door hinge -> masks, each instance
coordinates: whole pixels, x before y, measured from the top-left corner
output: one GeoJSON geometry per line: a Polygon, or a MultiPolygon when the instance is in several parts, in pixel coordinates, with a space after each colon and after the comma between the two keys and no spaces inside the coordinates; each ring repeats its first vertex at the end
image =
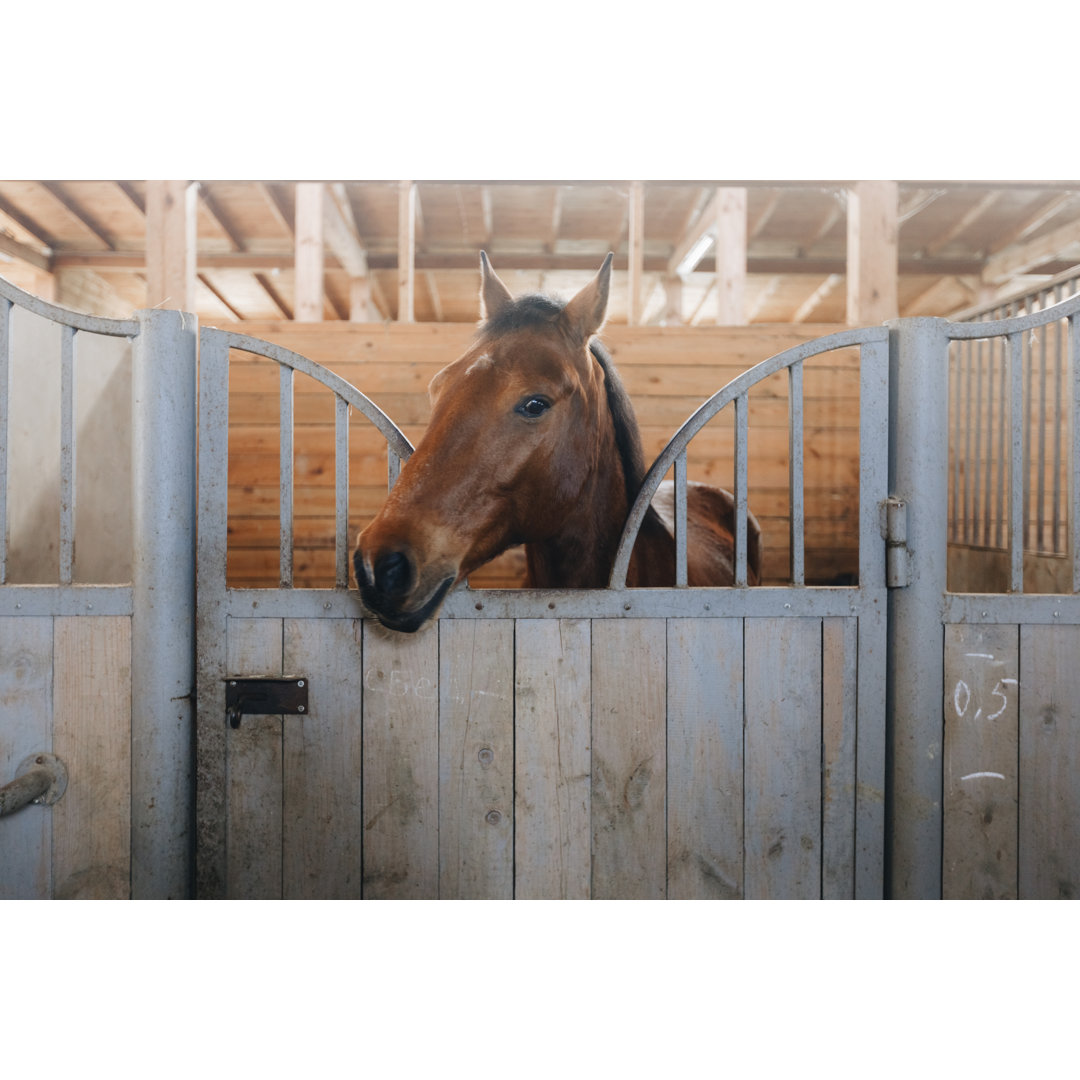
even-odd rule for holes
{"type": "Polygon", "coordinates": [[[907,505],[904,500],[891,495],[880,504],[880,522],[881,534],[886,543],[886,585],[890,588],[901,588],[909,585],[911,580],[909,561],[909,550],[907,544],[907,505]]]}

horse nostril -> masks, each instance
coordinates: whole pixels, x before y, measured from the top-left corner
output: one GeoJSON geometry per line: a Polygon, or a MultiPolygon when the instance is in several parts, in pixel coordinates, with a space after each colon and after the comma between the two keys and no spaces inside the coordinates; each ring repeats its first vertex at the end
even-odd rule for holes
{"type": "Polygon", "coordinates": [[[389,552],[379,557],[374,566],[375,587],[384,595],[402,596],[410,589],[412,575],[411,565],[407,556],[399,552],[389,552]]]}

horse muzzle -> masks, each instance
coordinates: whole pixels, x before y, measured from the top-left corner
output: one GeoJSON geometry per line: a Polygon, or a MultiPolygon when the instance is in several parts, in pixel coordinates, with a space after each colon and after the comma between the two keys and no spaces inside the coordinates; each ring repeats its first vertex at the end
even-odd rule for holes
{"type": "Polygon", "coordinates": [[[396,631],[412,633],[418,630],[436,615],[445,597],[456,580],[456,574],[452,572],[444,574],[432,573],[419,574],[408,553],[401,551],[380,552],[369,566],[359,546],[354,553],[354,567],[362,602],[383,626],[396,631]]]}

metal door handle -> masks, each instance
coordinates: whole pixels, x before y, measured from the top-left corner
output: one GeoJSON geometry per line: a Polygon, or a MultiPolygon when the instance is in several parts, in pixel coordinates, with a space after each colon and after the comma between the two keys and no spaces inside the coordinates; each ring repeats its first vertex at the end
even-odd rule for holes
{"type": "Polygon", "coordinates": [[[63,796],[67,785],[67,770],[60,759],[49,753],[31,754],[19,764],[14,780],[0,788],[0,817],[10,814],[31,803],[53,805],[63,796]]]}

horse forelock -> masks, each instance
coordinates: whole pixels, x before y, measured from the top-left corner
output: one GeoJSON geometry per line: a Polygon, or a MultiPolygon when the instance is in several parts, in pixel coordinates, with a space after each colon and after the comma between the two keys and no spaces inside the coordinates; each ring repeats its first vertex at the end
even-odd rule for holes
{"type": "Polygon", "coordinates": [[[520,297],[505,305],[480,327],[479,333],[482,338],[495,337],[525,329],[552,326],[565,307],[564,303],[550,297],[538,294],[529,294],[520,297]]]}

